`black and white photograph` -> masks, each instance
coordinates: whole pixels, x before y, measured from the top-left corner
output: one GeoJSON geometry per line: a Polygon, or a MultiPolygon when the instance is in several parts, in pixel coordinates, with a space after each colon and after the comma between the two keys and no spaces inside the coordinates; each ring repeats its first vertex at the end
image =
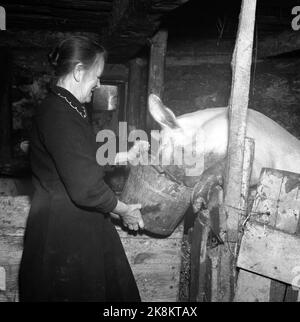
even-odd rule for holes
{"type": "Polygon", "coordinates": [[[94,302],[98,319],[189,318],[199,319],[205,302],[223,303],[260,302],[300,302],[300,0],[20,0],[0,1],[0,302],[94,302]]]}

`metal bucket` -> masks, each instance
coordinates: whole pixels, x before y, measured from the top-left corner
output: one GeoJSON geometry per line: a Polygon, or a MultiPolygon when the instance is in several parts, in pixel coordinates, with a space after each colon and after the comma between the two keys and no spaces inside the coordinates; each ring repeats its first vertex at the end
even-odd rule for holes
{"type": "Polygon", "coordinates": [[[184,215],[190,203],[190,200],[192,189],[184,185],[175,178],[169,173],[157,166],[149,165],[139,165],[131,167],[130,173],[119,200],[129,204],[136,203],[142,204],[141,212],[144,222],[146,231],[165,236],[170,235],[174,230],[184,215]]]}

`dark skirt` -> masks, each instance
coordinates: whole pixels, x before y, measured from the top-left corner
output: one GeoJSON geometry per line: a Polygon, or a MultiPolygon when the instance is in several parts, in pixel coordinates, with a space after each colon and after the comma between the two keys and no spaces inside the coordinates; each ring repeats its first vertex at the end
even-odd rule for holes
{"type": "Polygon", "coordinates": [[[111,301],[141,301],[138,289],[119,236],[109,217],[99,212],[78,208],[63,194],[54,195],[44,191],[35,192],[28,218],[24,241],[24,248],[20,267],[19,278],[20,301],[111,301]]]}

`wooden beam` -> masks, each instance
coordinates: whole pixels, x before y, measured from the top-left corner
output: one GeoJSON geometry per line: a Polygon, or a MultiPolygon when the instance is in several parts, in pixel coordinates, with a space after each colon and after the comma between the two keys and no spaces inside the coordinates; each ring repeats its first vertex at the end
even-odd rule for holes
{"type": "Polygon", "coordinates": [[[11,99],[11,86],[12,64],[12,53],[8,50],[1,50],[0,55],[0,66],[1,70],[0,79],[0,157],[1,161],[6,162],[12,159],[12,122],[11,99]]]}
{"type": "MultiPolygon", "coordinates": [[[[161,22],[162,12],[157,13],[151,12],[151,8],[154,2],[147,0],[113,0],[113,7],[112,18],[106,37],[103,37],[104,44],[113,55],[117,55],[124,60],[127,60],[134,57],[143,46],[147,45],[149,40],[159,28],[161,22]]],[[[168,11],[172,10],[187,1],[171,0],[168,1],[160,1],[163,3],[168,3],[168,11]]]]}
{"type": "Polygon", "coordinates": [[[118,55],[121,59],[126,60],[133,58],[138,51],[146,44],[148,37],[150,37],[158,27],[160,21],[151,21],[148,16],[151,1],[145,0],[141,0],[137,1],[133,0],[113,0],[113,5],[112,18],[106,34],[102,37],[102,41],[108,50],[110,55],[118,55]]]}
{"type": "Polygon", "coordinates": [[[102,33],[101,28],[106,26],[106,22],[100,22],[94,21],[88,17],[77,18],[71,19],[59,17],[51,17],[46,15],[42,16],[31,15],[29,14],[25,16],[22,14],[15,14],[11,19],[7,19],[7,30],[18,30],[26,28],[27,30],[33,29],[37,30],[68,31],[84,31],[97,32],[102,33]]]}
{"type": "Polygon", "coordinates": [[[257,222],[252,222],[247,225],[241,245],[241,251],[238,260],[238,266],[246,270],[281,281],[288,284],[296,283],[299,288],[299,275],[298,277],[300,266],[300,240],[299,236],[292,235],[262,224],[257,222]]]}
{"type": "Polygon", "coordinates": [[[175,9],[183,4],[184,4],[190,0],[152,0],[151,3],[151,12],[157,12],[161,13],[164,12],[168,12],[175,9]]]}
{"type": "MultiPolygon", "coordinates": [[[[150,59],[149,70],[148,93],[149,96],[152,93],[162,98],[163,94],[164,86],[165,60],[166,56],[168,32],[165,30],[160,30],[152,39],[151,46],[150,59]]],[[[147,114],[147,129],[149,130],[153,129],[157,129],[157,125],[152,118],[149,112],[147,114]]]]}
{"type": "Polygon", "coordinates": [[[72,35],[81,35],[86,36],[92,39],[99,41],[99,34],[91,32],[65,32],[43,31],[20,31],[16,32],[9,30],[4,32],[0,32],[0,47],[8,47],[12,49],[21,49],[23,50],[28,48],[39,49],[50,49],[57,44],[62,40],[72,35]]]}
{"type": "MultiPolygon", "coordinates": [[[[84,8],[82,7],[77,9],[68,7],[61,7],[45,5],[39,5],[39,6],[27,4],[28,5],[14,4],[9,3],[4,6],[8,15],[8,18],[13,17],[16,15],[22,15],[27,16],[28,14],[34,16],[43,16],[47,15],[50,18],[58,17],[66,19],[66,20],[74,18],[79,19],[83,18],[98,19],[103,19],[107,20],[110,16],[110,11],[103,11],[99,9],[91,9],[88,4],[84,8]]],[[[97,22],[101,24],[101,20],[97,22]]]]}
{"type": "MultiPolygon", "coordinates": [[[[34,30],[73,32],[93,32],[98,34],[98,41],[104,45],[109,53],[109,61],[113,63],[123,63],[136,56],[139,51],[148,43],[148,41],[158,29],[161,22],[161,18],[163,14],[176,8],[188,0],[167,0],[155,2],[148,0],[123,0],[101,1],[76,1],[62,0],[58,3],[47,0],[43,2],[39,0],[32,0],[28,5],[24,5],[21,1],[6,2],[4,3],[12,13],[8,15],[8,27],[9,33],[16,30],[16,34],[25,30],[34,30]],[[164,7],[163,11],[152,12],[151,8],[153,4],[164,7]]],[[[26,48],[30,44],[42,47],[49,48],[49,43],[40,36],[40,41],[29,41],[27,45],[26,41],[18,42],[21,48],[23,42],[26,48]]],[[[15,48],[14,40],[10,41],[6,36],[0,35],[0,43],[3,43],[1,38],[6,38],[4,42],[12,44],[15,48]]]]}
{"type": "Polygon", "coordinates": [[[255,20],[256,0],[243,0],[241,8],[239,26],[232,62],[232,84],[229,108],[229,126],[227,156],[226,171],[224,190],[225,193],[223,210],[226,216],[226,247],[220,248],[221,271],[219,276],[224,276],[228,283],[224,291],[223,301],[232,301],[234,298],[236,275],[236,258],[239,227],[239,221],[243,211],[240,209],[244,205],[241,198],[243,188],[242,184],[245,141],[248,101],[250,82],[253,40],[255,20]]]}
{"type": "MultiPolygon", "coordinates": [[[[104,1],[94,0],[76,0],[78,1],[70,0],[61,0],[57,1],[47,0],[30,0],[26,2],[28,6],[33,6],[36,8],[42,7],[55,8],[82,10],[102,11],[106,11],[110,12],[112,9],[112,0],[104,1]]],[[[1,3],[4,7],[10,6],[13,10],[13,8],[24,4],[24,1],[20,0],[2,0],[1,3]]]]}
{"type": "Polygon", "coordinates": [[[265,37],[259,40],[258,43],[257,53],[260,58],[279,55],[293,51],[300,50],[300,32],[292,31],[287,31],[277,35],[265,37]]]}
{"type": "Polygon", "coordinates": [[[142,112],[145,113],[145,108],[141,110],[141,96],[146,93],[143,93],[143,84],[145,81],[143,73],[145,72],[146,60],[140,58],[137,58],[130,60],[129,65],[128,88],[128,95],[126,116],[126,120],[130,130],[131,126],[133,128],[142,129],[142,125],[140,121],[141,119],[140,115],[142,112]]]}
{"type": "Polygon", "coordinates": [[[224,202],[227,214],[227,236],[229,241],[237,242],[238,223],[240,212],[240,206],[242,183],[243,162],[244,154],[247,113],[249,94],[252,54],[255,19],[256,0],[243,0],[241,9],[238,33],[232,63],[233,74],[232,79],[232,85],[229,109],[229,127],[227,157],[227,170],[225,184],[225,195],[224,202]]]}
{"type": "Polygon", "coordinates": [[[142,68],[141,76],[142,76],[141,80],[140,95],[140,129],[147,130],[147,124],[146,126],[147,118],[147,114],[148,108],[147,110],[148,102],[148,76],[149,68],[148,63],[149,65],[149,60],[145,58],[146,63],[142,68]]]}

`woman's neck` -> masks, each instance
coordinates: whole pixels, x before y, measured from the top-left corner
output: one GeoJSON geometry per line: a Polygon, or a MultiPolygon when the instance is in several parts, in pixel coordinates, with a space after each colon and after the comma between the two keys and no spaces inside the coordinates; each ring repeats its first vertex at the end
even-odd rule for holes
{"type": "Polygon", "coordinates": [[[78,89],[76,89],[76,85],[71,82],[66,78],[62,78],[64,79],[59,79],[56,84],[58,86],[63,88],[67,90],[80,102],[80,98],[78,94],[78,89]]]}

